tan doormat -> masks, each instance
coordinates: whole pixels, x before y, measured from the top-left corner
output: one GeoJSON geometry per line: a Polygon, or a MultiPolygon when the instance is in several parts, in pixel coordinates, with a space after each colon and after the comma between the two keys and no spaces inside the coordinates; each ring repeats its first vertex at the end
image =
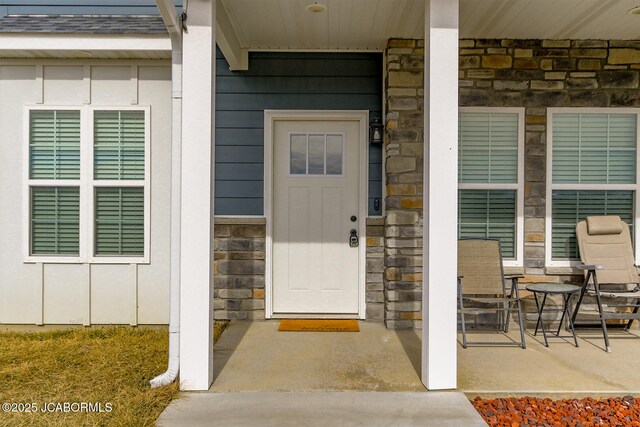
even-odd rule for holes
{"type": "Polygon", "coordinates": [[[359,332],[358,320],[327,320],[305,319],[284,319],[280,321],[278,331],[309,332],[359,332]]]}

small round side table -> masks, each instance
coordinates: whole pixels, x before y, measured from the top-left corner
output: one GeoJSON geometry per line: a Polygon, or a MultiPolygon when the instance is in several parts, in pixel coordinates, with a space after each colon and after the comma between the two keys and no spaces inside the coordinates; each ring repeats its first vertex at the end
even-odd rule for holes
{"type": "Polygon", "coordinates": [[[578,345],[577,339],[569,308],[569,300],[572,295],[580,290],[580,287],[576,285],[552,283],[537,283],[526,285],[526,290],[533,292],[538,312],[538,317],[534,334],[537,335],[539,326],[542,330],[546,348],[549,347],[543,317],[543,313],[548,294],[557,294],[562,295],[563,301],[563,306],[561,310],[562,314],[556,335],[556,337],[562,337],[559,335],[562,327],[563,321],[566,315],[576,348],[578,345]],[[542,295],[542,303],[539,302],[539,295],[542,295]]]}

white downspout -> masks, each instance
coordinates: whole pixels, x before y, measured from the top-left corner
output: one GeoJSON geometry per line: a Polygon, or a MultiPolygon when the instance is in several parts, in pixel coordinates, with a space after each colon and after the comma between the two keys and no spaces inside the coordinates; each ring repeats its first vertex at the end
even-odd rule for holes
{"type": "Polygon", "coordinates": [[[171,222],[170,259],[170,302],[168,367],[165,372],[149,381],[152,388],[168,385],[177,380],[180,364],[180,283],[181,207],[181,184],[182,116],[182,30],[180,26],[175,24],[177,13],[173,10],[163,8],[162,0],[156,0],[170,35],[172,47],[172,61],[171,126],[171,210],[170,214],[171,222]]]}

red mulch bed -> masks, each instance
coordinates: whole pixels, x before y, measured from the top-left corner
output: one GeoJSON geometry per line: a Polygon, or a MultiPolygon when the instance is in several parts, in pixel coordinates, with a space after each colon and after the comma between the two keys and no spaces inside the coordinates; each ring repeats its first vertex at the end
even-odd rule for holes
{"type": "Polygon", "coordinates": [[[487,400],[477,397],[471,402],[476,409],[490,426],[526,427],[531,426],[562,426],[579,427],[602,426],[631,426],[640,427],[640,398],[627,396],[619,398],[597,399],[590,398],[559,400],[526,397],[522,398],[506,398],[487,400]]]}

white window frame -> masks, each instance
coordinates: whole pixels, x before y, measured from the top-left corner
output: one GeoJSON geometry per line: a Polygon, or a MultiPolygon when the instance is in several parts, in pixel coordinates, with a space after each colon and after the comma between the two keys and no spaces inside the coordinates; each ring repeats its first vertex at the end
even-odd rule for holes
{"type": "Polygon", "coordinates": [[[150,106],[102,106],[84,105],[80,106],[30,105],[24,107],[23,124],[23,258],[25,263],[56,263],[129,264],[148,264],[150,257],[150,199],[151,194],[150,165],[151,157],[150,106]],[[145,111],[145,171],[143,180],[95,180],[93,167],[94,143],[93,136],[95,111],[145,111]],[[30,112],[35,110],[63,110],[80,111],[80,178],[76,180],[44,180],[30,179],[30,112]],[[144,254],[140,256],[95,256],[95,187],[144,187],[144,254]],[[31,255],[31,204],[30,189],[37,186],[56,187],[79,187],[80,196],[79,229],[79,256],[49,255],[31,255]]]}
{"type": "Polygon", "coordinates": [[[459,107],[459,113],[500,113],[517,114],[518,119],[517,174],[517,183],[458,183],[458,190],[516,190],[516,234],[515,245],[516,257],[513,259],[504,259],[503,263],[505,267],[523,267],[524,253],[524,166],[525,112],[525,108],[515,107],[459,107]]]}
{"type": "MultiPolygon", "coordinates": [[[[638,197],[640,186],[640,147],[638,143],[640,136],[640,108],[621,108],[558,107],[547,109],[547,135],[546,176],[545,239],[545,263],[547,267],[574,267],[582,263],[578,260],[552,260],[552,191],[557,190],[565,190],[598,191],[607,190],[612,191],[619,190],[634,191],[634,245],[637,249],[640,241],[638,234],[639,229],[638,220],[640,216],[638,197]],[[637,118],[636,127],[636,184],[553,184],[553,116],[556,112],[570,114],[574,113],[593,114],[636,114],[637,118]]],[[[640,258],[636,249],[635,261],[637,265],[640,258]]]]}

